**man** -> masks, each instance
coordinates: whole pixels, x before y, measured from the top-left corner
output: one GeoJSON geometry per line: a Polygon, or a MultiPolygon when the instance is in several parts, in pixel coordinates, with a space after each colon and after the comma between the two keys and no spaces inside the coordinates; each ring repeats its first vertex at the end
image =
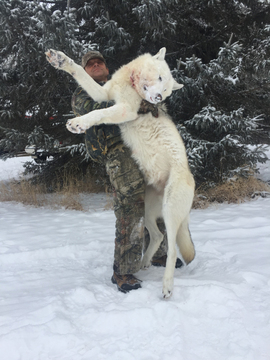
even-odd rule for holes
{"type": "MultiPolygon", "coordinates": [[[[144,198],[145,186],[144,179],[137,165],[131,156],[130,150],[123,143],[121,139],[120,128],[116,125],[101,125],[94,126],[87,130],[85,140],[88,153],[93,160],[104,164],[114,190],[114,210],[116,218],[116,231],[114,260],[112,282],[117,285],[118,289],[124,293],[141,287],[141,280],[137,279],[133,274],[140,270],[141,260],[144,245],[144,198]]],[[[99,51],[90,51],[82,57],[82,66],[85,70],[95,81],[102,85],[108,80],[109,72],[105,59],[99,51]]],[[[80,116],[96,109],[108,107],[113,105],[114,101],[97,103],[79,86],[74,93],[72,99],[72,108],[75,115],[80,116]]],[[[166,266],[166,246],[164,241],[155,255],[153,264],[159,266],[166,266]]],[[[151,111],[154,116],[158,116],[158,107],[143,100],[140,107],[139,113],[143,114],[151,111]]],[[[176,268],[182,265],[181,261],[177,259],[176,268]]]]}

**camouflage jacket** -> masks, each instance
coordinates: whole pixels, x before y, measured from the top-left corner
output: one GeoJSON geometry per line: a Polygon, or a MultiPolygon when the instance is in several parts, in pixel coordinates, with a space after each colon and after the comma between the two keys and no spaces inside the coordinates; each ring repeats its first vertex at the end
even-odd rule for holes
{"type": "MultiPolygon", "coordinates": [[[[103,125],[94,126],[87,130],[85,134],[85,139],[87,150],[90,156],[94,161],[99,162],[104,162],[107,153],[110,148],[115,145],[122,142],[121,137],[121,133],[118,125],[107,125],[101,124],[103,125]]],[[[94,110],[110,107],[110,106],[114,105],[114,101],[105,102],[97,103],[79,86],[75,91],[72,97],[71,103],[73,112],[74,112],[75,116],[81,116],[85,114],[94,110]]],[[[154,117],[158,117],[159,111],[159,107],[150,103],[145,100],[142,100],[140,108],[137,114],[144,114],[151,112],[154,117]]]]}
{"type": "MultiPolygon", "coordinates": [[[[121,142],[121,136],[119,127],[116,125],[103,125],[94,126],[87,130],[85,134],[85,141],[88,153],[91,158],[95,161],[100,162],[104,162],[108,149],[113,145],[121,142]]],[[[113,101],[98,103],[96,102],[79,86],[75,91],[72,97],[71,103],[73,112],[74,112],[75,116],[81,116],[94,110],[110,107],[110,106],[115,105],[113,101]]]]}

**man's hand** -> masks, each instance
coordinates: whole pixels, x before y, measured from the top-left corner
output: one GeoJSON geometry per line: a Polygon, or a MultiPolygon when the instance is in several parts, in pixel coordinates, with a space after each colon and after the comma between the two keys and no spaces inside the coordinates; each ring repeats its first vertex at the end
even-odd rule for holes
{"type": "Polygon", "coordinates": [[[151,112],[154,117],[158,117],[159,113],[158,110],[158,106],[154,104],[152,104],[146,100],[143,99],[141,102],[140,107],[138,111],[138,114],[146,114],[150,112],[151,112]]]}

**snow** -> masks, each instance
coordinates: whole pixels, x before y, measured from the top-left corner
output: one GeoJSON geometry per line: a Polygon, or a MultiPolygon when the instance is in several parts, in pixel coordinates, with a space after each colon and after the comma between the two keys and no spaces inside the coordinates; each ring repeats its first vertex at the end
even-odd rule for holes
{"type": "Polygon", "coordinates": [[[25,157],[19,157],[9,158],[5,161],[0,159],[0,181],[11,180],[9,179],[17,178],[21,175],[24,170],[23,166],[26,161],[30,161],[33,159],[29,156],[25,157]]]}
{"type": "MultiPolygon", "coordinates": [[[[163,300],[161,294],[163,269],[152,267],[145,271],[141,271],[136,275],[143,281],[141,289],[125,294],[119,292],[111,282],[114,242],[114,215],[112,210],[104,210],[107,199],[105,194],[94,194],[87,197],[89,206],[87,211],[83,212],[62,209],[54,210],[47,207],[36,208],[13,202],[0,202],[0,264],[1,272],[0,295],[0,360],[160,360],[270,360],[270,260],[270,198],[261,198],[240,204],[212,206],[203,210],[192,210],[190,227],[196,250],[196,258],[189,266],[175,270],[174,295],[168,300],[163,300]]],[[[0,161],[0,181],[19,176],[25,157],[0,161]]],[[[263,176],[270,175],[269,162],[261,167],[263,176]]]]}

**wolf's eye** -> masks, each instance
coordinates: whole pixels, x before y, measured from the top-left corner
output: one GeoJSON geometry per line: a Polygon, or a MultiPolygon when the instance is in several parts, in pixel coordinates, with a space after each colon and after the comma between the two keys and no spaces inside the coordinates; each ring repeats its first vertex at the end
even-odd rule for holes
{"type": "Polygon", "coordinates": [[[162,81],[162,77],[160,75],[159,77],[159,81],[162,81]]]}
{"type": "Polygon", "coordinates": [[[144,84],[143,88],[146,92],[147,89],[146,84],[145,86],[144,84]]]}

